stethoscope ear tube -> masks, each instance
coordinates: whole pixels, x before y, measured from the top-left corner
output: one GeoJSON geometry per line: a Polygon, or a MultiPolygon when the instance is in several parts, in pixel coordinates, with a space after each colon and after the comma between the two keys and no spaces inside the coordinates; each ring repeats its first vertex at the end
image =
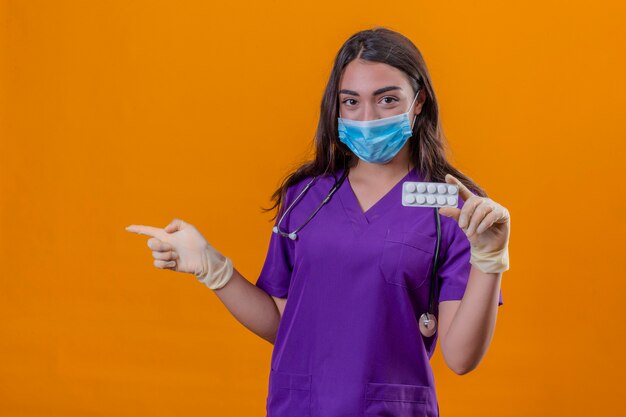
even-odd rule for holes
{"type": "Polygon", "coordinates": [[[437,297],[438,287],[437,271],[438,269],[438,258],[441,236],[441,232],[440,215],[437,207],[435,207],[434,211],[436,223],[437,237],[436,242],[435,253],[433,259],[432,273],[430,279],[430,288],[429,295],[428,312],[424,313],[420,316],[419,323],[420,332],[426,337],[430,337],[434,335],[437,329],[437,320],[434,313],[435,301],[437,297]]]}
{"type": "Polygon", "coordinates": [[[284,232],[280,229],[280,225],[283,219],[300,198],[306,193],[317,177],[316,175],[306,186],[294,200],[286,209],[276,224],[273,228],[273,232],[289,238],[292,240],[297,240],[297,233],[314,217],[324,204],[326,204],[348,176],[349,169],[345,169],[344,172],[339,181],[337,181],[335,176],[335,183],[327,195],[312,214],[306,219],[304,223],[291,232],[284,232]]]}

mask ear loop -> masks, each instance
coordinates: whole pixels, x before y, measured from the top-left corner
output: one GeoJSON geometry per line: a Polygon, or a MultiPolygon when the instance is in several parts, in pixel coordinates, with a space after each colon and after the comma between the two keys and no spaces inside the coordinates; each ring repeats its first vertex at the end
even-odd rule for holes
{"type": "MultiPolygon", "coordinates": [[[[407,110],[407,114],[413,106],[421,91],[422,90],[418,88],[417,92],[411,105],[408,111],[407,110]]],[[[412,131],[417,117],[417,113],[416,115],[415,113],[414,118],[411,124],[411,129],[412,131]]]]}

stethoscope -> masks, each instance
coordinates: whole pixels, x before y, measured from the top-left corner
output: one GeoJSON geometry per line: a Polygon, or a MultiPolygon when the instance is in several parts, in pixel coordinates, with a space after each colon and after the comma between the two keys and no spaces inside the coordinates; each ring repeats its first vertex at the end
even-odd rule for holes
{"type": "Polygon", "coordinates": [[[288,207],[280,218],[276,226],[273,227],[273,232],[285,237],[288,237],[293,240],[297,240],[297,232],[304,227],[330,199],[335,192],[342,184],[350,171],[347,168],[338,182],[336,179],[335,183],[328,194],[316,209],[301,226],[297,228],[291,233],[287,233],[280,230],[280,225],[283,219],[299,199],[305,194],[317,177],[316,175],[305,187],[288,207]]]}
{"type": "MultiPolygon", "coordinates": [[[[437,290],[437,271],[438,267],[437,263],[441,237],[440,215],[437,206],[434,210],[437,234],[436,244],[432,270],[430,278],[430,289],[429,296],[428,311],[422,314],[419,319],[419,324],[420,332],[426,337],[431,337],[436,332],[437,326],[437,320],[434,313],[435,301],[437,290]]],[[[309,216],[303,224],[291,232],[284,232],[280,230],[280,225],[284,217],[289,213],[291,209],[296,203],[307,191],[314,182],[317,177],[316,175],[304,188],[294,200],[287,208],[279,219],[277,223],[273,228],[273,232],[289,238],[292,240],[297,240],[297,234],[317,213],[330,199],[337,189],[341,186],[350,171],[346,169],[338,182],[337,180],[325,198],[318,206],[314,212],[309,216]]]]}

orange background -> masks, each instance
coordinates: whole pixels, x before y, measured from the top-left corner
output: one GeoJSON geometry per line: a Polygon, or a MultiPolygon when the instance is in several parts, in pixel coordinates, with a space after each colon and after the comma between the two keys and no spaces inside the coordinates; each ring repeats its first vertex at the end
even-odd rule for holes
{"type": "Polygon", "coordinates": [[[308,157],[322,95],[337,49],[355,31],[381,24],[405,34],[421,49],[432,75],[452,153],[449,158],[511,212],[510,270],[503,275],[503,298],[494,339],[479,368],[461,378],[446,367],[438,347],[432,360],[442,416],[618,415],[623,412],[625,359],[624,177],[626,70],[625,60],[626,8],[624,1],[431,2],[409,1],[383,4],[377,1],[256,2],[122,1],[0,1],[0,71],[0,416],[150,415],[155,416],[201,415],[264,416],[271,345],[239,324],[213,293],[189,275],[154,268],[146,237],[125,232],[127,224],[167,225],[175,216],[194,224],[254,284],[262,266],[271,232],[270,215],[259,212],[284,176],[308,157]]]}

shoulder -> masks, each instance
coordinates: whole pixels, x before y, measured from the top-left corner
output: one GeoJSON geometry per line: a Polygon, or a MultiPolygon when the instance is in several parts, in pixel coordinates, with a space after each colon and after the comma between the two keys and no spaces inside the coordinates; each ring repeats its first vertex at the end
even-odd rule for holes
{"type": "Polygon", "coordinates": [[[299,179],[291,185],[287,187],[286,192],[286,202],[290,202],[298,196],[309,184],[314,185],[321,185],[324,189],[326,184],[330,184],[331,185],[338,181],[341,175],[341,172],[337,172],[335,173],[330,173],[315,175],[307,175],[299,179]]]}
{"type": "Polygon", "coordinates": [[[304,176],[293,183],[286,188],[285,195],[285,203],[289,203],[294,200],[296,196],[302,192],[307,185],[313,180],[314,176],[304,176]]]}

